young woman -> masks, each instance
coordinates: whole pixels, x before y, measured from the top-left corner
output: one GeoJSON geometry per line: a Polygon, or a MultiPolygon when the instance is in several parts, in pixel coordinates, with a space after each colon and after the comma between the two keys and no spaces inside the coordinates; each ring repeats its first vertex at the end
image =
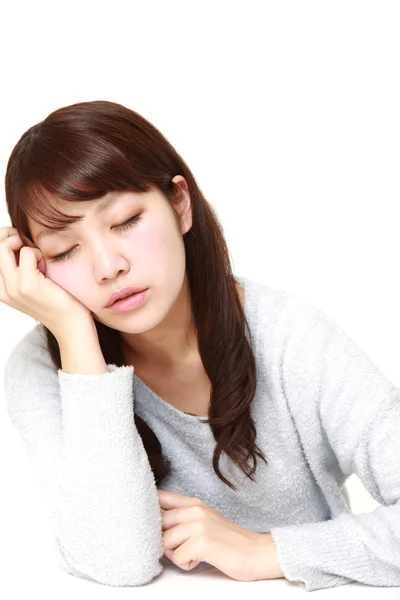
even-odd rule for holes
{"type": "Polygon", "coordinates": [[[229,254],[218,218],[204,197],[188,166],[162,134],[139,114],[113,102],[95,101],[60,108],[24,133],[10,155],[6,175],[6,200],[12,226],[0,228],[0,301],[34,318],[38,324],[15,346],[5,365],[5,395],[8,412],[24,443],[53,518],[56,545],[62,565],[70,574],[117,586],[142,585],[161,573],[166,558],[185,571],[205,561],[236,580],[251,581],[284,577],[304,585],[307,591],[359,581],[374,586],[400,586],[400,471],[399,462],[400,393],[338,325],[317,307],[303,302],[292,295],[232,273],[229,254]],[[355,472],[381,507],[366,515],[352,515],[344,483],[355,472]]]}

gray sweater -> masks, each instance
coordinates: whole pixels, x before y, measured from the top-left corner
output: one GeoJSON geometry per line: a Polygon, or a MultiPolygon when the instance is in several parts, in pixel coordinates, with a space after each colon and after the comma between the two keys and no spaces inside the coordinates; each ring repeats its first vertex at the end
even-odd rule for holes
{"type": "Polygon", "coordinates": [[[268,460],[268,465],[259,459],[254,483],[222,453],[220,463],[221,471],[240,491],[234,492],[218,478],[211,465],[216,443],[204,418],[179,411],[155,394],[137,377],[132,366],[108,365],[108,374],[68,374],[54,368],[46,348],[43,327],[39,322],[14,348],[5,365],[5,396],[8,413],[22,440],[51,516],[60,566],[70,574],[113,586],[140,586],[154,579],[164,568],[161,513],[153,474],[133,417],[134,411],[151,426],[173,466],[170,474],[158,487],[201,499],[231,521],[254,532],[273,534],[284,576],[309,591],[357,582],[373,586],[400,586],[400,390],[391,383],[335,321],[318,308],[290,294],[244,277],[235,277],[245,288],[245,305],[257,366],[257,388],[251,409],[257,432],[256,442],[268,460]],[[380,506],[368,514],[352,515],[344,482],[354,472],[380,506]]]}

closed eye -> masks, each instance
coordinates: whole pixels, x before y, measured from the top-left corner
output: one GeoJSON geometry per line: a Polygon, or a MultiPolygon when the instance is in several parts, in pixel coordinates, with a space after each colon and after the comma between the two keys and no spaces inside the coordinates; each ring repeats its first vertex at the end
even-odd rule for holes
{"type": "MultiPolygon", "coordinates": [[[[116,229],[121,230],[127,230],[140,220],[142,215],[139,214],[133,217],[132,217],[123,223],[115,227],[116,229]]],[[[50,262],[60,262],[67,259],[73,254],[74,248],[69,250],[54,257],[50,258],[50,262]]]]}

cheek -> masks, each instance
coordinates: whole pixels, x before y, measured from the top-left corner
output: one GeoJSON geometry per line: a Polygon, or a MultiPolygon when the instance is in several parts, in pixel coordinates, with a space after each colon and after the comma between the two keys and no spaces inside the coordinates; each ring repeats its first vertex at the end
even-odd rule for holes
{"type": "Polygon", "coordinates": [[[64,263],[52,265],[47,270],[47,277],[51,279],[55,283],[78,299],[84,301],[85,292],[88,280],[87,275],[83,268],[81,268],[77,265],[71,266],[67,261],[64,263]]]}
{"type": "Polygon", "coordinates": [[[145,259],[158,254],[164,250],[166,245],[168,245],[167,236],[164,225],[160,222],[155,221],[147,226],[137,230],[132,235],[132,243],[131,248],[132,258],[137,259],[138,253],[142,254],[145,261],[145,259]]]}

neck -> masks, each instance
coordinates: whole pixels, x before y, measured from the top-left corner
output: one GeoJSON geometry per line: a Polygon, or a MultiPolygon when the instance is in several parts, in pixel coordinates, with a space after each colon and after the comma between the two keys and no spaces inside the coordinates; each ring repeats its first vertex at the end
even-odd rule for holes
{"type": "Polygon", "coordinates": [[[156,327],[148,331],[138,334],[121,333],[123,351],[131,362],[145,366],[149,364],[160,369],[172,369],[177,366],[194,360],[198,355],[197,334],[194,330],[189,309],[190,305],[186,277],[178,296],[163,321],[156,327]]]}

